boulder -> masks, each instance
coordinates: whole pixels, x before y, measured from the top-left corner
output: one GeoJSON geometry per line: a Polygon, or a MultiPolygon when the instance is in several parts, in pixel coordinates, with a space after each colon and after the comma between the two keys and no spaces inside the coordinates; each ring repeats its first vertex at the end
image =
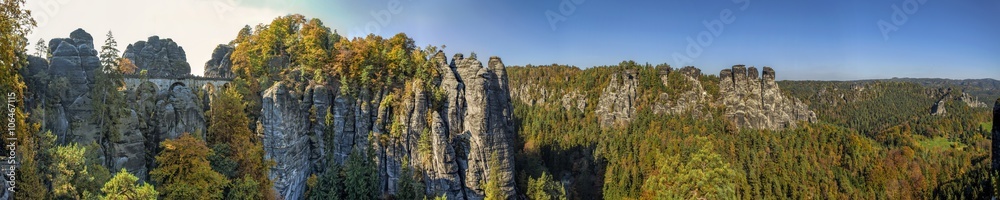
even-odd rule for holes
{"type": "Polygon", "coordinates": [[[189,76],[191,68],[186,59],[186,55],[183,48],[179,46],[171,39],[161,39],[157,36],[150,36],[147,41],[139,41],[127,46],[122,57],[130,59],[140,70],[146,70],[149,77],[171,78],[189,76]]]}
{"type": "Polygon", "coordinates": [[[204,76],[208,77],[217,78],[234,78],[235,76],[232,71],[232,63],[231,56],[234,50],[233,46],[229,45],[219,44],[215,49],[212,54],[211,59],[205,63],[205,72],[204,76]]]}

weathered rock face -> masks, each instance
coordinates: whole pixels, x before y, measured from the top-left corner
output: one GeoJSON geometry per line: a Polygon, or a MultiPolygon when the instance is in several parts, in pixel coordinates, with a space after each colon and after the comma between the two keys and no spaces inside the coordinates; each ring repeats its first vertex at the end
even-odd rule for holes
{"type": "MultiPolygon", "coordinates": [[[[331,88],[340,88],[338,80],[328,84],[309,83],[302,90],[283,81],[265,90],[261,123],[266,153],[269,159],[274,159],[278,165],[272,168],[270,176],[276,182],[274,187],[284,199],[299,199],[304,192],[306,179],[309,175],[323,171],[326,162],[343,164],[349,154],[373,152],[382,182],[380,186],[384,193],[395,193],[405,163],[425,175],[424,184],[430,193],[446,194],[451,198],[482,199],[484,194],[480,184],[492,176],[497,176],[504,192],[511,199],[515,194],[512,144],[514,137],[513,116],[505,67],[499,57],[491,58],[487,67],[473,57],[467,58],[459,54],[448,64],[443,53],[439,52],[431,60],[442,75],[432,83],[445,93],[442,100],[431,100],[432,92],[418,86],[408,87],[408,91],[391,95],[387,91],[362,88],[346,94],[331,88]],[[492,157],[498,162],[494,165],[489,164],[492,157]],[[500,174],[489,173],[495,168],[500,174]],[[393,99],[406,101],[394,103],[393,99]],[[378,138],[371,142],[367,138],[378,138]]],[[[413,85],[422,85],[417,81],[413,85]]]]}
{"type": "Polygon", "coordinates": [[[603,91],[598,103],[596,113],[602,127],[611,127],[617,124],[630,122],[635,115],[635,106],[633,105],[636,99],[637,95],[636,91],[638,82],[634,72],[629,71],[618,74],[613,74],[609,84],[603,91]]]}
{"type": "Polygon", "coordinates": [[[694,67],[688,66],[675,71],[668,67],[660,70],[660,78],[663,84],[670,87],[668,78],[671,73],[680,73],[690,87],[690,89],[679,93],[674,96],[664,93],[660,94],[657,104],[653,108],[654,113],[659,114],[667,114],[676,115],[688,113],[690,112],[691,116],[698,118],[706,118],[710,117],[706,113],[702,113],[702,109],[710,103],[709,101],[712,97],[707,93],[698,79],[702,75],[700,69],[694,67]]]}
{"type": "Polygon", "coordinates": [[[50,40],[49,45],[50,52],[52,56],[49,62],[48,73],[52,81],[49,85],[53,89],[48,91],[54,112],[49,113],[45,116],[47,121],[46,125],[63,142],[76,142],[82,144],[88,144],[98,140],[96,128],[90,120],[93,109],[89,92],[95,79],[93,70],[100,69],[100,62],[97,56],[97,52],[94,48],[93,37],[82,29],[77,29],[70,34],[70,38],[59,38],[50,40]]]}
{"type": "MultiPolygon", "coordinates": [[[[62,38],[52,39],[49,43],[51,58],[30,57],[28,67],[20,72],[27,81],[30,93],[25,103],[32,106],[42,106],[44,112],[39,113],[43,130],[48,130],[58,137],[58,143],[63,144],[76,143],[84,145],[100,141],[99,127],[93,120],[93,105],[91,95],[96,71],[100,68],[98,54],[94,47],[92,36],[80,28],[70,33],[70,38],[62,38]]],[[[154,165],[152,158],[147,157],[148,152],[155,155],[160,141],[176,138],[184,132],[193,133],[204,133],[206,126],[203,114],[206,108],[195,92],[183,85],[175,85],[159,94],[156,84],[145,82],[134,88],[128,88],[124,91],[126,116],[120,119],[122,137],[108,146],[110,150],[97,150],[106,153],[101,157],[110,158],[111,162],[107,167],[114,172],[124,167],[144,181],[148,172],[154,165]]],[[[156,56],[165,56],[171,62],[182,62],[184,52],[172,42],[166,41],[171,44],[155,44],[142,49],[158,46],[168,50],[151,52],[171,52],[180,51],[178,55],[156,54],[156,56]]],[[[156,39],[157,43],[164,42],[156,39]]]]}
{"type": "Polygon", "coordinates": [[[191,68],[186,59],[186,55],[182,47],[178,46],[172,39],[161,39],[157,36],[150,36],[147,41],[139,41],[129,45],[125,50],[122,57],[130,59],[140,70],[147,70],[148,77],[166,77],[170,78],[190,75],[191,68]]]}
{"type": "Polygon", "coordinates": [[[264,131],[266,158],[275,161],[276,165],[271,170],[270,177],[274,182],[274,187],[284,199],[298,199],[305,191],[305,179],[317,169],[315,165],[323,162],[318,159],[322,158],[322,129],[316,131],[313,127],[324,126],[310,119],[310,109],[318,107],[323,109],[328,107],[328,100],[332,99],[325,87],[311,87],[305,94],[292,92],[290,88],[282,83],[278,83],[264,92],[262,118],[261,118],[264,131]]]}
{"type": "Polygon", "coordinates": [[[739,127],[744,128],[777,130],[797,126],[797,122],[803,121],[812,123],[816,121],[816,116],[814,112],[809,110],[807,106],[797,99],[783,96],[780,89],[775,81],[775,71],[768,67],[764,67],[762,76],[758,77],[758,70],[754,67],[746,68],[742,65],[737,65],[729,69],[722,70],[720,74],[720,99],[726,107],[726,117],[731,120],[739,127]]]}
{"type": "Polygon", "coordinates": [[[964,92],[958,97],[958,100],[963,102],[968,106],[972,108],[987,108],[988,106],[987,104],[982,102],[977,98],[976,97],[964,92]]]}
{"type": "Polygon", "coordinates": [[[172,86],[166,92],[159,95],[156,105],[156,109],[155,133],[162,139],[172,139],[180,137],[184,133],[189,133],[194,134],[198,131],[203,131],[207,130],[207,125],[205,121],[203,105],[201,100],[191,89],[186,86],[177,84],[172,86]]]}
{"type": "Polygon", "coordinates": [[[564,109],[569,110],[575,109],[580,112],[583,112],[587,105],[586,95],[581,94],[576,91],[571,92],[567,93],[561,98],[561,102],[564,109]]]}
{"type": "Polygon", "coordinates": [[[231,70],[232,64],[231,56],[235,48],[229,45],[219,44],[213,52],[210,60],[205,63],[205,72],[204,76],[214,78],[234,78],[234,75],[231,70]]]}

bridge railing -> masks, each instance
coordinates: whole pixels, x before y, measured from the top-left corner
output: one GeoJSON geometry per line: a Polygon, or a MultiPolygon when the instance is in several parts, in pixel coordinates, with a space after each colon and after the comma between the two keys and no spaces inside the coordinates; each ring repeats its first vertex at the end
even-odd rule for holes
{"type": "MultiPolygon", "coordinates": [[[[163,79],[184,80],[186,79],[197,80],[222,81],[231,81],[234,79],[230,78],[221,78],[209,77],[190,75],[184,75],[186,76],[166,77],[146,77],[149,79],[163,79]]],[[[139,75],[135,74],[126,74],[122,76],[127,79],[138,79],[143,78],[139,75]]]]}

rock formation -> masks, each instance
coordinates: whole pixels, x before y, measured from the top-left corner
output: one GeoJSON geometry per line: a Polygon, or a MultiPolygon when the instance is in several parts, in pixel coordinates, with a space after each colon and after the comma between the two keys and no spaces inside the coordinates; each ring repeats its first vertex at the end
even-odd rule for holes
{"type": "Polygon", "coordinates": [[[568,111],[569,110],[575,109],[580,112],[583,112],[587,105],[586,95],[581,94],[576,91],[572,91],[562,96],[561,101],[563,108],[568,111]]]}
{"type": "Polygon", "coordinates": [[[976,97],[964,92],[962,92],[960,97],[959,95],[958,100],[963,102],[968,106],[972,108],[987,108],[988,106],[987,104],[982,102],[976,97]]]}
{"type": "MultiPolygon", "coordinates": [[[[100,141],[99,126],[93,120],[93,107],[91,95],[95,75],[101,66],[92,36],[82,29],[77,29],[71,33],[69,38],[59,38],[50,40],[49,49],[52,56],[49,60],[37,57],[30,57],[28,67],[21,72],[28,86],[26,103],[32,107],[39,106],[46,111],[39,113],[43,130],[51,131],[58,138],[57,142],[61,144],[77,143],[85,145],[100,141]]],[[[128,88],[124,91],[126,115],[121,120],[119,130],[122,134],[121,140],[112,142],[108,151],[101,149],[97,151],[107,154],[101,156],[112,159],[109,167],[113,172],[124,167],[144,181],[147,173],[153,166],[154,161],[147,154],[155,155],[161,141],[178,137],[181,133],[204,133],[206,126],[203,114],[205,109],[204,102],[199,99],[194,90],[180,84],[160,91],[155,84],[146,81],[135,88],[128,88]]],[[[174,63],[170,66],[186,65],[182,49],[169,40],[161,41],[154,36],[151,44],[138,43],[130,48],[126,53],[140,62],[146,62],[144,66],[162,69],[158,63],[174,63]],[[152,53],[147,56],[144,52],[152,53]]],[[[190,69],[180,70],[173,67],[169,74],[182,71],[186,74],[190,69]]]]}
{"type": "Polygon", "coordinates": [[[97,52],[94,48],[93,37],[82,29],[77,29],[70,34],[70,38],[59,38],[50,40],[49,49],[52,56],[49,61],[48,74],[52,77],[49,86],[53,86],[48,91],[53,112],[46,113],[47,128],[60,138],[60,142],[76,142],[82,144],[87,144],[99,140],[97,130],[90,121],[92,110],[89,92],[94,82],[94,70],[100,69],[100,62],[97,56],[97,52]]]}
{"type": "Polygon", "coordinates": [[[743,65],[737,65],[729,69],[722,70],[720,74],[720,100],[726,105],[725,116],[739,127],[757,129],[769,129],[774,130],[795,127],[799,121],[810,122],[816,122],[816,116],[814,112],[809,110],[807,106],[797,99],[784,96],[775,81],[775,71],[768,67],[764,67],[762,75],[758,76],[758,70],[754,67],[747,68],[743,65]]]}
{"type": "Polygon", "coordinates": [[[138,41],[127,46],[122,57],[130,59],[140,70],[146,70],[149,77],[165,77],[169,78],[186,76],[190,75],[191,68],[186,59],[186,55],[183,48],[179,46],[171,39],[161,39],[157,36],[150,36],[147,41],[138,41]]]}
{"type": "Polygon", "coordinates": [[[205,63],[204,74],[205,77],[218,78],[233,78],[235,77],[231,70],[232,64],[231,56],[235,48],[229,45],[221,44],[215,48],[212,54],[211,59],[205,63]]]}
{"type": "Polygon", "coordinates": [[[596,112],[599,122],[602,127],[611,127],[616,124],[630,122],[635,115],[635,106],[633,105],[637,96],[636,90],[638,82],[635,71],[624,71],[626,72],[613,74],[609,84],[603,91],[598,103],[596,112]]]}
{"type": "Polygon", "coordinates": [[[699,79],[702,74],[700,69],[694,67],[688,66],[675,71],[667,67],[660,70],[660,78],[663,84],[670,87],[668,79],[671,73],[680,73],[690,87],[688,90],[682,91],[674,96],[664,93],[660,94],[658,102],[654,107],[654,113],[659,114],[669,114],[676,115],[683,114],[690,112],[691,116],[698,118],[709,117],[706,113],[702,113],[702,109],[709,104],[709,99],[713,98],[704,89],[699,79]]]}
{"type": "Polygon", "coordinates": [[[299,199],[305,190],[305,182],[309,175],[322,171],[328,162],[343,164],[349,154],[372,152],[377,164],[383,192],[395,194],[404,161],[411,167],[423,171],[426,189],[433,192],[445,193],[451,198],[482,199],[484,194],[480,184],[492,176],[498,176],[503,191],[510,199],[515,195],[512,142],[514,138],[513,116],[505,67],[499,57],[491,57],[486,68],[474,57],[467,58],[457,53],[449,66],[443,53],[439,52],[431,60],[442,74],[434,85],[447,93],[439,103],[431,99],[431,92],[419,87],[412,87],[401,94],[379,89],[359,88],[352,92],[339,91],[339,80],[329,85],[314,83],[301,87],[294,86],[289,82],[278,82],[264,92],[261,124],[267,158],[275,160],[279,165],[272,167],[270,177],[276,182],[274,187],[281,197],[287,199],[299,199]],[[401,103],[383,103],[387,99],[404,99],[401,103]],[[499,164],[493,167],[488,162],[495,157],[499,164]],[[491,174],[490,169],[498,169],[499,174],[491,174]],[[427,138],[425,144],[421,144],[422,138],[427,138]]]}

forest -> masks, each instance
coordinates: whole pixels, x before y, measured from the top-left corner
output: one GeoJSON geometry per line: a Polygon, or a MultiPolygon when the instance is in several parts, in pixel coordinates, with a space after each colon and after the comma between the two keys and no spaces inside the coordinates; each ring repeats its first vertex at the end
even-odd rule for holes
{"type": "MultiPolygon", "coordinates": [[[[727,118],[719,76],[692,68],[677,71],[669,65],[624,61],[616,65],[581,68],[558,64],[505,67],[511,93],[513,164],[514,194],[505,196],[500,167],[483,168],[484,181],[473,184],[484,199],[990,199],[1000,195],[998,174],[991,169],[992,107],[973,107],[957,97],[969,85],[921,84],[910,81],[779,81],[784,95],[798,98],[817,114],[818,121],[780,130],[743,129],[727,118]],[[636,81],[630,121],[602,127],[598,111],[607,87],[626,73],[636,81]],[[685,91],[703,89],[708,101],[680,114],[668,114],[655,111],[660,101],[682,101],[685,91]],[[577,93],[581,101],[568,107],[563,97],[577,93]],[[948,113],[932,114],[933,105],[938,104],[948,113]],[[955,91],[942,92],[944,87],[955,87],[955,91]]],[[[267,156],[261,122],[267,102],[263,94],[276,85],[285,84],[299,96],[315,85],[336,86],[336,94],[358,99],[385,94],[361,105],[377,107],[375,118],[388,123],[364,133],[371,148],[352,148],[341,164],[331,152],[308,177],[302,199],[454,199],[429,187],[436,139],[431,137],[432,126],[412,131],[399,119],[411,117],[404,108],[425,99],[433,112],[447,110],[449,94],[442,86],[445,72],[434,59],[445,46],[418,47],[404,32],[387,38],[372,34],[356,38],[345,38],[319,20],[290,14],[266,23],[234,31],[232,65],[233,83],[216,91],[194,89],[199,97],[212,96],[204,114],[207,128],[155,143],[155,150],[144,155],[153,161],[146,181],[126,169],[112,170],[113,157],[103,155],[125,136],[119,129],[131,103],[122,76],[145,74],[122,56],[112,32],[99,48],[100,68],[94,70],[96,83],[87,93],[103,100],[91,102],[101,139],[88,144],[70,143],[41,127],[43,107],[27,108],[25,101],[12,102],[14,123],[17,151],[6,149],[1,153],[18,156],[16,199],[282,199],[274,186],[279,179],[269,173],[279,164],[267,156]],[[384,176],[389,145],[406,146],[414,151],[405,157],[398,174],[384,176]]],[[[27,37],[36,23],[22,6],[24,0],[12,0],[0,5],[1,62],[0,91],[25,95],[36,84],[53,91],[67,91],[67,82],[56,80],[33,84],[34,78],[21,76],[28,65],[27,37]]],[[[334,124],[334,115],[307,108],[307,119],[313,123],[334,124]]],[[[339,145],[336,131],[328,127],[316,141],[339,145]]],[[[433,114],[413,119],[434,125],[433,114]]],[[[970,89],[977,96],[990,96],[989,89],[970,89]]],[[[502,166],[494,152],[486,166],[502,166]]],[[[330,144],[321,151],[336,152],[330,144]]]]}
{"type": "MultiPolygon", "coordinates": [[[[938,98],[927,94],[937,90],[912,83],[886,81],[862,82],[784,81],[779,83],[787,94],[804,99],[818,114],[820,122],[780,131],[738,129],[723,117],[722,106],[709,106],[701,110],[713,117],[700,119],[687,115],[655,115],[643,99],[663,91],[682,88],[683,84],[661,85],[655,69],[664,67],[624,62],[619,65],[582,69],[563,65],[512,67],[512,88],[522,84],[536,85],[546,91],[556,91],[545,102],[529,105],[515,100],[520,150],[518,158],[519,187],[538,187],[527,184],[536,177],[556,176],[570,183],[565,191],[569,199],[587,199],[597,197],[608,199],[971,199],[988,199],[995,194],[995,176],[990,173],[990,129],[990,108],[972,108],[959,101],[947,101],[948,115],[932,116],[929,109],[938,98]],[[635,121],[606,130],[599,127],[594,112],[602,86],[606,85],[610,74],[630,69],[638,72],[639,85],[635,121]],[[588,107],[581,111],[560,106],[558,91],[584,91],[588,107]],[[845,103],[841,94],[849,96],[845,103]],[[866,89],[856,90],[855,85],[866,89]]],[[[717,87],[716,75],[702,75],[699,80],[706,88],[717,87]]]]}

